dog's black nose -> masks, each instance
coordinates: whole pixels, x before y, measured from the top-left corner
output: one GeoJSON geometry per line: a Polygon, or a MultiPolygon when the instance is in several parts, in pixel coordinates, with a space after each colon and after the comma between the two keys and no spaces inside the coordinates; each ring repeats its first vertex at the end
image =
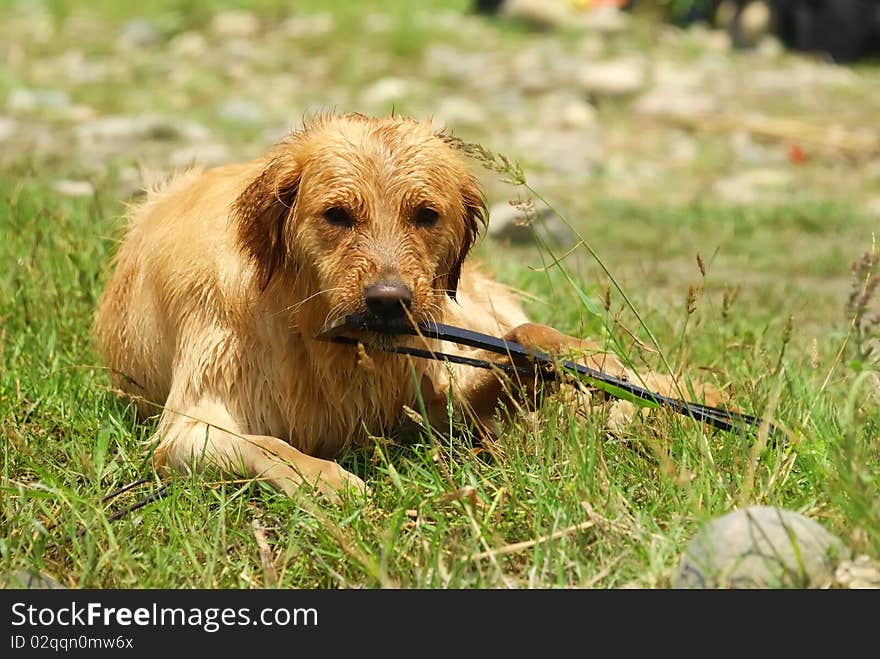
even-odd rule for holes
{"type": "Polygon", "coordinates": [[[397,320],[405,317],[406,313],[412,306],[412,290],[402,282],[382,281],[377,283],[369,285],[364,288],[364,301],[369,312],[376,317],[383,320],[397,320]]]}

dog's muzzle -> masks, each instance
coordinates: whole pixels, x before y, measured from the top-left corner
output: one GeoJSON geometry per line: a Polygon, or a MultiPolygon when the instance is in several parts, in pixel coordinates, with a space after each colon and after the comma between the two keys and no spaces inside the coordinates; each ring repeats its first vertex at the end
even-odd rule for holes
{"type": "Polygon", "coordinates": [[[347,335],[349,341],[360,342],[367,346],[378,347],[384,349],[400,343],[400,334],[410,334],[412,330],[412,323],[416,322],[412,315],[413,295],[410,287],[401,282],[384,280],[363,287],[363,309],[331,320],[316,333],[316,338],[323,340],[337,340],[342,335],[347,335]]]}

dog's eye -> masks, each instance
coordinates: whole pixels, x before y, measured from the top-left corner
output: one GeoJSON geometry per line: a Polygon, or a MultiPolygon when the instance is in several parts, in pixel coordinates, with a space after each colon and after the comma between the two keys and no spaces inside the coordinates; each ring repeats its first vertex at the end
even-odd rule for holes
{"type": "Polygon", "coordinates": [[[434,225],[437,221],[439,217],[439,213],[434,209],[426,207],[421,207],[414,213],[413,221],[417,227],[429,227],[434,225]]]}
{"type": "Polygon", "coordinates": [[[351,228],[355,224],[355,220],[349,212],[343,208],[339,207],[330,207],[323,212],[324,219],[330,224],[334,226],[351,228]]]}

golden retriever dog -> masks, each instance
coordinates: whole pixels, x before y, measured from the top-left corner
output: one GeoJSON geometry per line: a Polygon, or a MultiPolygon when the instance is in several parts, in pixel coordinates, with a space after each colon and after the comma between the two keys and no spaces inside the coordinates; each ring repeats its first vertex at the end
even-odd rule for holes
{"type": "MultiPolygon", "coordinates": [[[[134,207],[94,321],[98,347],[118,386],[138,400],[142,417],[154,412],[148,401],[162,406],[156,432],[155,465],[185,471],[208,467],[263,480],[291,495],[304,485],[334,497],[343,489],[364,490],[364,482],[332,461],[342,450],[393,430],[422,397],[432,422],[441,423],[447,418],[447,393],[476,422],[490,420],[510,387],[493,371],[445,364],[381,351],[389,335],[364,333],[361,348],[315,340],[322,327],[351,313],[365,313],[383,322],[409,316],[413,321],[433,320],[488,333],[542,349],[595,351],[596,346],[542,325],[530,324],[514,293],[464,261],[487,217],[482,191],[457,143],[425,123],[397,116],[382,118],[331,115],[314,118],[261,158],[245,163],[182,173],[134,207]]],[[[587,364],[619,376],[626,372],[618,360],[599,353],[584,357],[587,364]]],[[[437,342],[434,349],[480,357],[480,351],[437,342]]]]}

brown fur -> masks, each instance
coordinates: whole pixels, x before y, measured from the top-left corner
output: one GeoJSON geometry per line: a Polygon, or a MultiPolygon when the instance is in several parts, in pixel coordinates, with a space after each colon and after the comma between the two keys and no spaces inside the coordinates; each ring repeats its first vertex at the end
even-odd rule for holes
{"type": "MultiPolygon", "coordinates": [[[[430,408],[443,418],[448,385],[461,407],[473,410],[478,421],[489,418],[502,396],[502,386],[491,372],[460,366],[453,373],[438,363],[370,350],[371,337],[364,338],[369,359],[359,364],[358,349],[314,340],[314,334],[329,321],[364,309],[364,287],[383,279],[398,279],[412,288],[412,314],[416,320],[432,319],[555,349],[581,343],[543,326],[530,325],[511,292],[464,262],[486,213],[479,186],[459,152],[426,124],[399,117],[376,119],[352,115],[319,117],[258,160],[179,175],[132,210],[129,225],[96,316],[95,332],[102,355],[125,391],[164,406],[156,432],[155,464],[183,470],[211,466],[265,480],[291,494],[305,482],[332,496],[341,487],[365,488],[362,481],[330,460],[348,446],[393,429],[403,419],[403,406],[417,407],[411,369],[430,408]],[[354,220],[353,226],[338,226],[323,215],[330,208],[344,209],[354,220]],[[425,207],[437,212],[437,222],[425,227],[417,223],[425,207]]],[[[474,353],[458,346],[442,345],[444,351],[474,353]]],[[[141,404],[144,416],[154,411],[141,404]]]]}

